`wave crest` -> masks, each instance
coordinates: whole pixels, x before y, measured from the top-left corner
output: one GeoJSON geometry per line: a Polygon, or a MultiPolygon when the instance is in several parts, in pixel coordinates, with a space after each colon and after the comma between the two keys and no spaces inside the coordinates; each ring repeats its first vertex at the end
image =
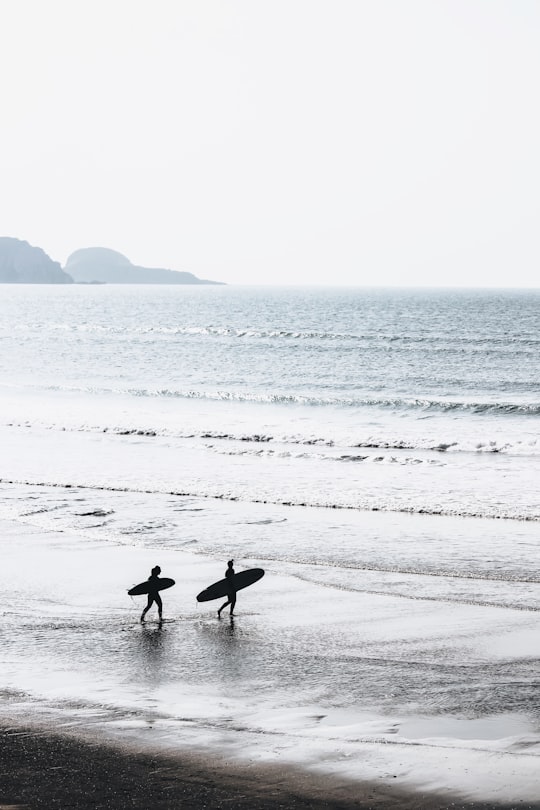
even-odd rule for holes
{"type": "Polygon", "coordinates": [[[291,405],[302,405],[314,407],[373,408],[419,411],[439,411],[443,413],[455,411],[472,414],[521,415],[540,415],[540,402],[499,402],[399,397],[326,397],[279,393],[264,393],[236,391],[186,391],[166,389],[128,389],[117,393],[127,393],[133,396],[164,397],[221,401],[229,401],[291,405]]]}

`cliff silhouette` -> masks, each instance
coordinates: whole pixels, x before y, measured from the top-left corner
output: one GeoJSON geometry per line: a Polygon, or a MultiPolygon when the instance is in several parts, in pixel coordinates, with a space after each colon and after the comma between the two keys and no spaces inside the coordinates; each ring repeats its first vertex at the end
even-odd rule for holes
{"type": "Polygon", "coordinates": [[[221,284],[217,282],[201,279],[189,272],[160,268],[152,268],[134,265],[127,257],[117,251],[101,247],[90,247],[77,250],[69,256],[64,269],[77,283],[90,283],[94,282],[122,284],[221,284]]]}
{"type": "Polygon", "coordinates": [[[189,272],[160,268],[151,268],[134,265],[127,257],[117,251],[101,247],[94,247],[79,249],[70,255],[63,270],[60,263],[52,260],[41,248],[32,246],[26,241],[11,237],[0,237],[0,283],[53,283],[57,284],[86,283],[143,284],[222,284],[222,282],[201,279],[189,272]]]}
{"type": "Polygon", "coordinates": [[[74,283],[72,277],[62,270],[60,263],[52,260],[41,248],[32,246],[26,241],[10,237],[0,237],[0,283],[39,283],[66,284],[74,283]]]}

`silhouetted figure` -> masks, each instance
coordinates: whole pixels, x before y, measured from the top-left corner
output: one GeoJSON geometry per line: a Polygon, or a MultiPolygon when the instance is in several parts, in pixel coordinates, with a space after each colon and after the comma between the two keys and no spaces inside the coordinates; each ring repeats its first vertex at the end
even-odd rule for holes
{"type": "Polygon", "coordinates": [[[149,586],[148,599],[147,604],[142,613],[140,621],[144,623],[145,616],[152,605],[155,602],[158,608],[159,621],[162,621],[162,601],[158,591],[158,581],[161,570],[160,566],[156,566],[151,570],[151,574],[148,580],[149,586]]]}
{"type": "Polygon", "coordinates": [[[220,617],[222,610],[228,605],[230,605],[230,615],[233,616],[233,613],[236,602],[236,591],[234,588],[234,578],[235,574],[233,566],[234,560],[229,560],[227,564],[227,569],[225,573],[225,577],[228,583],[228,599],[218,610],[218,617],[220,617]]]}

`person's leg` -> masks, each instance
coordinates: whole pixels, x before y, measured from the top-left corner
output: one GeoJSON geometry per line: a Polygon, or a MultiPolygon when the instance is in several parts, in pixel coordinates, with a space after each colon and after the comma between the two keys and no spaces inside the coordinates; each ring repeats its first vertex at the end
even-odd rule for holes
{"type": "Polygon", "coordinates": [[[162,602],[161,598],[158,594],[154,597],[158,608],[158,613],[159,619],[161,622],[162,618],[162,602]]]}
{"type": "Polygon", "coordinates": [[[226,606],[230,604],[230,600],[229,598],[218,610],[218,617],[220,617],[222,611],[226,606]]]}
{"type": "Polygon", "coordinates": [[[230,605],[230,614],[233,615],[234,608],[236,603],[236,591],[230,591],[228,595],[228,599],[218,610],[218,616],[220,616],[223,609],[230,605]]]}
{"type": "Polygon", "coordinates": [[[146,614],[152,605],[154,600],[153,599],[150,594],[148,597],[147,604],[142,613],[140,621],[143,622],[146,614]]]}

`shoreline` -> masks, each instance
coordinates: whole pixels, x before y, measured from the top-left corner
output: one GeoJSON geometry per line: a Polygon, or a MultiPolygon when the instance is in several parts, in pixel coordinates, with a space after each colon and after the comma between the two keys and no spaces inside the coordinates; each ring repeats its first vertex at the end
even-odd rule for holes
{"type": "MultiPolygon", "coordinates": [[[[438,577],[430,600],[409,593],[375,593],[370,581],[357,591],[345,567],[337,580],[330,568],[312,570],[307,563],[284,562],[244,596],[236,622],[217,621],[214,611],[193,603],[194,583],[211,583],[219,564],[214,556],[174,547],[160,547],[157,561],[155,543],[140,546],[113,542],[50,522],[46,527],[14,520],[1,521],[4,573],[14,596],[3,612],[2,709],[0,716],[0,810],[9,805],[31,808],[220,808],[371,808],[375,810],[467,808],[540,810],[535,680],[538,652],[537,613],[465,601],[447,602],[438,577]],[[156,561],[178,580],[166,603],[166,624],[139,624],[140,605],[129,602],[125,587],[156,561]]],[[[74,508],[95,518],[97,507],[107,516],[109,503],[76,501],[74,508]]],[[[147,504],[135,516],[147,520],[147,504]]],[[[56,500],[46,504],[56,519],[56,500]]],[[[31,504],[39,518],[42,507],[39,501],[31,504]]]]}
{"type": "MultiPolygon", "coordinates": [[[[427,795],[384,783],[354,782],[318,775],[289,766],[232,766],[225,760],[212,759],[204,763],[202,755],[151,754],[102,741],[91,741],[72,734],[18,725],[9,725],[4,721],[0,726],[0,806],[28,810],[36,808],[95,810],[122,810],[128,807],[137,810],[159,810],[217,808],[264,810],[329,810],[375,809],[380,810],[447,810],[510,810],[515,804],[459,800],[455,795],[427,795]]],[[[521,810],[540,810],[540,803],[520,803],[521,810]]]]}

